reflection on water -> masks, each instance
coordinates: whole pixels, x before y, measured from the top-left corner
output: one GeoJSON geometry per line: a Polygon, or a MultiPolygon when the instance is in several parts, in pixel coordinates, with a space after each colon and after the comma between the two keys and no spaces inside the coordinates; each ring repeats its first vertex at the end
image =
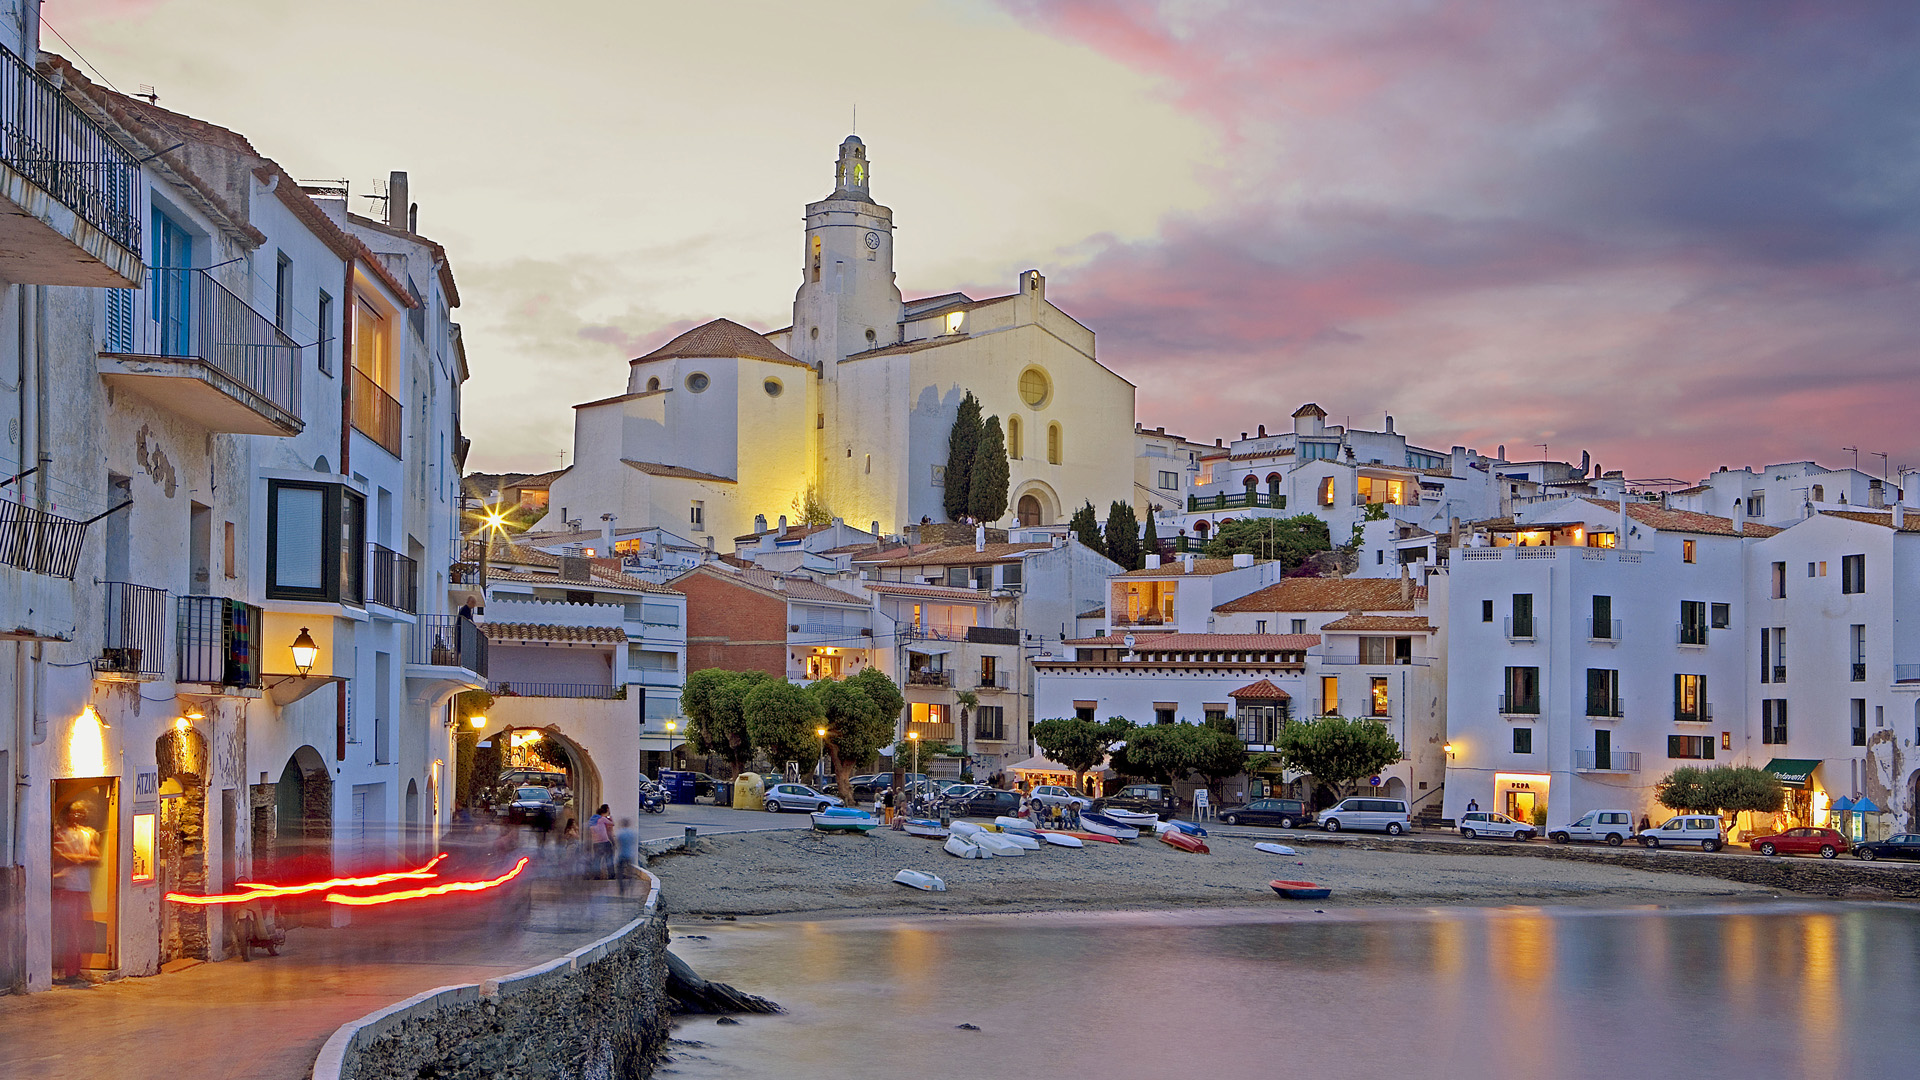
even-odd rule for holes
{"type": "Polygon", "coordinates": [[[1475,909],[1294,915],[1247,911],[1157,915],[993,916],[898,922],[779,923],[697,928],[711,939],[673,944],[702,974],[781,1001],[791,1011],[729,1028],[692,1020],[677,1035],[704,1045],[679,1051],[662,1076],[834,1078],[1119,1077],[1419,1076],[1493,1078],[1784,1077],[1858,1080],[1919,1075],[1920,909],[1836,904],[1675,910],[1475,909]]]}

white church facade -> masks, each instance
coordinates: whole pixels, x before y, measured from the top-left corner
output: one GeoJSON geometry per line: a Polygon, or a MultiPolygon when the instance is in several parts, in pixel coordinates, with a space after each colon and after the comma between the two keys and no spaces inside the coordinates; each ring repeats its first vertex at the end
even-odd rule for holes
{"type": "Polygon", "coordinates": [[[724,319],[701,325],[631,363],[626,393],[577,406],[573,466],[551,484],[547,529],[568,520],[591,523],[611,514],[624,527],[655,525],[724,544],[753,529],[754,516],[794,515],[809,495],[836,518],[893,532],[923,520],[942,521],[948,436],[959,403],[970,390],[1006,432],[1011,480],[1003,525],[1056,525],[1087,499],[1100,509],[1130,497],[1133,477],[1135,387],[1095,359],[1095,334],[1048,301],[1044,276],[1026,270],[1011,294],[976,300],[959,291],[905,302],[894,280],[892,211],[872,200],[866,146],[851,136],[841,144],[833,194],[806,207],[802,278],[789,327],[763,334],[724,319]]]}

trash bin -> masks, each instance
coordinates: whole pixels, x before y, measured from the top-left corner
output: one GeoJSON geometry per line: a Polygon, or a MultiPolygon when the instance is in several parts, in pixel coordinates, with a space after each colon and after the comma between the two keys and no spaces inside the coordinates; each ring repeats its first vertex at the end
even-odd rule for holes
{"type": "Polygon", "coordinates": [[[662,769],[659,773],[659,783],[668,791],[670,802],[678,804],[694,804],[697,785],[695,776],[691,771],[662,769]]]}
{"type": "Polygon", "coordinates": [[[758,773],[744,772],[734,779],[731,787],[733,808],[743,810],[759,811],[765,808],[764,794],[765,790],[764,780],[758,773]]]}

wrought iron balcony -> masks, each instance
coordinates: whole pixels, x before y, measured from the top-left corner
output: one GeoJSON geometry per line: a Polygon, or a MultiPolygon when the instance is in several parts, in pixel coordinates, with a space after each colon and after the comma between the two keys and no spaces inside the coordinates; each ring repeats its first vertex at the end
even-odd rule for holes
{"type": "Polygon", "coordinates": [[[76,521],[29,506],[0,498],[0,564],[27,572],[72,580],[75,574],[88,523],[76,521]]]}
{"type": "Polygon", "coordinates": [[[1787,677],[1787,667],[1783,664],[1779,664],[1772,667],[1772,682],[1777,683],[1785,682],[1787,677]]]}
{"type": "Polygon", "coordinates": [[[101,655],[93,661],[96,672],[145,680],[163,678],[166,671],[167,591],[123,582],[104,582],[105,620],[101,655]]]}
{"type": "Polygon", "coordinates": [[[1903,684],[1920,683],[1920,664],[1895,664],[1894,669],[1894,684],[1903,684]]]}
{"type": "Polygon", "coordinates": [[[204,269],[149,267],[144,290],[111,290],[106,301],[107,324],[101,348],[103,378],[216,432],[289,436],[301,431],[299,382],[301,347],[204,269]]]}
{"type": "Polygon", "coordinates": [[[177,681],[234,688],[259,688],[262,684],[261,635],[263,622],[261,608],[236,600],[211,596],[183,596],[178,598],[176,638],[178,657],[177,681]]]}
{"type": "Polygon", "coordinates": [[[1540,698],[1536,695],[1521,696],[1502,694],[1499,698],[1499,712],[1503,715],[1516,716],[1540,714],[1540,698]]]}
{"type": "Polygon", "coordinates": [[[976,689],[990,692],[1008,690],[1008,673],[1004,671],[997,671],[992,674],[978,674],[975,685],[976,689]]]}
{"type": "Polygon", "coordinates": [[[489,692],[497,696],[510,697],[577,698],[603,700],[626,699],[628,690],[622,685],[534,682],[515,680],[489,682],[489,692]]]}
{"type": "Polygon", "coordinates": [[[1640,754],[1636,752],[1613,750],[1575,750],[1575,772],[1595,772],[1638,773],[1641,767],[1640,754]]]}
{"type": "Polygon", "coordinates": [[[1222,492],[1206,495],[1189,495],[1186,510],[1190,513],[1204,513],[1219,510],[1247,508],[1268,508],[1285,510],[1287,503],[1286,494],[1266,493],[1254,490],[1236,494],[1222,492]]]}
{"type": "Polygon", "coordinates": [[[8,178],[0,193],[26,212],[0,215],[0,261],[11,280],[49,285],[112,286],[138,282],[141,235],[137,190],[139,166],[133,155],[19,56],[0,45],[0,166],[20,179],[8,178]],[[21,179],[38,189],[120,250],[113,253],[85,235],[87,231],[58,223],[58,215],[32,205],[39,200],[29,189],[14,187],[21,179]],[[76,247],[93,258],[74,258],[76,247]]]}
{"type": "Polygon", "coordinates": [[[907,685],[916,686],[950,687],[952,683],[951,673],[944,670],[920,670],[908,672],[907,685]]]}
{"type": "Polygon", "coordinates": [[[1534,620],[1531,616],[1521,617],[1514,617],[1510,616],[1505,619],[1505,634],[1511,641],[1531,640],[1535,638],[1536,625],[1534,620]]]}
{"type": "Polygon", "coordinates": [[[376,543],[368,543],[366,601],[411,614],[417,610],[417,565],[415,560],[376,543]]]}
{"type": "Polygon", "coordinates": [[[1608,642],[1618,642],[1622,636],[1622,623],[1620,619],[1597,620],[1589,618],[1588,622],[1589,626],[1589,639],[1593,641],[1608,642]]]}
{"type": "Polygon", "coordinates": [[[1856,682],[1865,682],[1867,678],[1866,670],[1868,666],[1863,662],[1856,662],[1851,665],[1851,681],[1856,682]]]}
{"type": "Polygon", "coordinates": [[[351,372],[351,420],[353,428],[365,435],[397,458],[402,456],[402,406],[371,377],[355,367],[351,372]]]}
{"type": "Polygon", "coordinates": [[[1586,715],[1591,718],[1620,718],[1624,716],[1622,699],[1616,696],[1609,698],[1598,698],[1589,696],[1586,708],[1586,715]]]}
{"type": "Polygon", "coordinates": [[[412,628],[408,662],[414,665],[438,667],[461,668],[483,677],[487,674],[488,644],[486,636],[474,621],[454,615],[420,615],[412,628]]]}

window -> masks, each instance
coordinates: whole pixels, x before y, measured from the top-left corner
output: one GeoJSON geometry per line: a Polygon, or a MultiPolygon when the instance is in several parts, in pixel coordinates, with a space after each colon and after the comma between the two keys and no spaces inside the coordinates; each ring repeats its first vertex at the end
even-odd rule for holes
{"type": "Polygon", "coordinates": [[[1817,503],[1824,501],[1824,485],[1812,485],[1811,490],[1811,501],[1817,503]]]}
{"type": "Polygon", "coordinates": [[[1096,704],[1083,704],[1076,702],[1075,717],[1080,720],[1088,722],[1095,722],[1096,704]]]}
{"type": "Polygon", "coordinates": [[[945,722],[945,706],[940,704],[915,702],[910,704],[910,721],[915,724],[924,724],[937,725],[945,722]]]}
{"type": "Polygon", "coordinates": [[[1063,438],[1061,426],[1056,422],[1048,426],[1048,463],[1057,465],[1062,463],[1063,451],[1063,438]]]}
{"type": "Polygon", "coordinates": [[[1385,717],[1390,716],[1388,678],[1375,676],[1370,679],[1369,697],[1371,708],[1371,715],[1375,717],[1385,717]]]}
{"type": "Polygon", "coordinates": [[[1330,716],[1339,715],[1338,677],[1334,676],[1322,676],[1321,681],[1321,705],[1320,714],[1330,716]]]}
{"type": "Polygon", "coordinates": [[[357,293],[354,308],[354,368],[391,396],[396,383],[391,344],[391,323],[382,304],[364,293],[357,293]]]}
{"type": "Polygon", "coordinates": [[[1862,699],[1851,699],[1850,704],[1851,732],[1851,744],[1855,746],[1866,746],[1866,701],[1862,699]]]}
{"type": "Polygon", "coordinates": [[[335,346],[334,321],[335,317],[333,297],[323,290],[318,295],[318,340],[316,344],[316,359],[319,372],[325,375],[331,375],[333,370],[333,351],[335,346]]]}
{"type": "Polygon", "coordinates": [[[1610,641],[1615,637],[1611,612],[1611,596],[1595,595],[1591,600],[1590,638],[1610,641]]]}
{"type": "Polygon", "coordinates": [[[1682,542],[1682,555],[1684,563],[1695,563],[1697,554],[1696,541],[1692,539],[1684,539],[1682,542]]]}
{"type": "Polygon", "coordinates": [[[1023,581],[1023,564],[1016,562],[1004,564],[1000,567],[1000,583],[1002,587],[1013,587],[1021,585],[1023,581]]]}
{"type": "Polygon", "coordinates": [[[1682,674],[1676,673],[1674,677],[1674,720],[1678,722],[1704,722],[1712,717],[1705,697],[1705,676],[1697,674],[1682,674]]]}
{"type": "Polygon", "coordinates": [[[1018,460],[1022,458],[1022,426],[1019,416],[1008,416],[1005,430],[1008,457],[1013,460],[1018,460]]]}
{"type": "Polygon", "coordinates": [[[685,385],[690,392],[697,393],[704,392],[710,385],[710,378],[704,373],[694,372],[686,378],[685,385]]]}
{"type": "Polygon", "coordinates": [[[1711,628],[1730,629],[1730,605],[1725,603],[1712,603],[1710,609],[1711,628]]]}
{"type": "Polygon", "coordinates": [[[670,651],[647,649],[637,645],[628,647],[629,669],[640,672],[675,673],[678,669],[677,655],[670,651]]]}
{"type": "Polygon", "coordinates": [[[1514,754],[1529,754],[1533,752],[1533,728],[1523,727],[1517,727],[1512,730],[1512,748],[1514,754]]]}
{"type": "Polygon", "coordinates": [[[1290,633],[1295,634],[1302,634],[1306,633],[1306,621],[1303,617],[1290,620],[1290,633]]]}
{"type": "Polygon", "coordinates": [[[224,576],[230,580],[238,577],[236,534],[236,526],[234,522],[229,521],[224,523],[224,576]]]}
{"type": "Polygon", "coordinates": [[[1157,486],[1164,490],[1177,490],[1179,485],[1177,472],[1162,470],[1158,472],[1157,486]]]}
{"type": "Polygon", "coordinates": [[[192,332],[192,306],[191,302],[193,254],[193,237],[187,230],[156,207],[153,211],[153,254],[156,273],[151,276],[148,288],[151,300],[151,316],[159,331],[158,342],[160,356],[191,356],[192,332]]]}
{"type": "Polygon", "coordinates": [[[1165,726],[1176,723],[1176,710],[1172,707],[1163,707],[1157,704],[1154,711],[1156,725],[1165,726]]]}
{"type": "Polygon", "coordinates": [[[975,731],[975,738],[982,740],[1001,741],[1005,740],[1004,706],[979,706],[974,709],[975,731]]]}
{"type": "Polygon", "coordinates": [[[1693,645],[1698,646],[1707,644],[1708,614],[1706,602],[1696,601],[1681,601],[1680,608],[1679,643],[1683,645],[1693,645]]]}
{"type": "Polygon", "coordinates": [[[1673,735],[1668,737],[1668,751],[1667,756],[1671,759],[1697,759],[1712,760],[1714,756],[1713,738],[1708,736],[1673,735]]]}
{"type": "Polygon", "coordinates": [[[1518,638],[1530,638],[1534,637],[1533,602],[1533,594],[1512,594],[1511,600],[1508,636],[1518,638]]]}
{"type": "Polygon", "coordinates": [[[1255,633],[1263,635],[1267,633],[1267,620],[1256,620],[1255,627],[1255,633]]]}
{"type": "MultiPolygon", "coordinates": [[[[822,238],[816,234],[810,240],[811,282],[816,283],[821,282],[822,256],[822,238]]],[[[813,331],[817,337],[817,326],[813,331]]]]}
{"type": "Polygon", "coordinates": [[[1494,601],[1490,599],[1482,601],[1482,619],[1483,623],[1492,623],[1494,620],[1494,601]]]}
{"type": "Polygon", "coordinates": [[[1842,593],[1847,594],[1858,594],[1865,592],[1865,554],[1855,554],[1842,557],[1842,593]]]}
{"type": "Polygon", "coordinates": [[[1851,663],[1850,682],[1866,682],[1866,626],[1862,624],[1854,624],[1850,626],[1849,643],[1850,657],[1851,663]]]}
{"type": "Polygon", "coordinates": [[[1762,704],[1762,744],[1781,745],[1787,743],[1788,733],[1787,722],[1788,712],[1786,699],[1763,699],[1762,704]]]}
{"type": "Polygon", "coordinates": [[[1595,717],[1621,717],[1620,686],[1620,671],[1613,669],[1587,669],[1587,715],[1595,717]]]}
{"type": "Polygon", "coordinates": [[[1782,561],[1771,563],[1771,597],[1776,598],[1786,598],[1786,563],[1782,561]]]}
{"type": "Polygon", "coordinates": [[[1746,498],[1746,513],[1749,518],[1759,520],[1765,518],[1765,493],[1761,491],[1754,491],[1746,498]]]}
{"type": "Polygon", "coordinates": [[[364,552],[364,497],[339,485],[275,480],[268,483],[267,594],[270,598],[360,603],[364,552]]]}
{"type": "Polygon", "coordinates": [[[1334,505],[1335,499],[1335,486],[1333,477],[1329,476],[1321,478],[1318,489],[1318,505],[1330,507],[1334,505]]]}
{"type": "Polygon", "coordinates": [[[695,500],[691,502],[689,520],[692,527],[698,530],[704,530],[704,501],[695,500]]]}
{"type": "Polygon", "coordinates": [[[1540,712],[1539,699],[1539,667],[1507,667],[1505,671],[1504,690],[1501,702],[1501,713],[1506,714],[1536,715],[1540,712]]]}
{"type": "Polygon", "coordinates": [[[274,318],[275,326],[283,332],[287,330],[291,313],[291,261],[283,252],[278,254],[275,270],[275,299],[274,318]]]}
{"type": "Polygon", "coordinates": [[[773,378],[768,378],[763,381],[763,390],[769,397],[776,398],[782,394],[784,387],[780,380],[773,378]]]}
{"type": "Polygon", "coordinates": [[[1037,409],[1047,404],[1051,394],[1050,381],[1044,371],[1037,367],[1029,367],[1019,376],[1018,391],[1021,398],[1029,407],[1037,409]]]}

